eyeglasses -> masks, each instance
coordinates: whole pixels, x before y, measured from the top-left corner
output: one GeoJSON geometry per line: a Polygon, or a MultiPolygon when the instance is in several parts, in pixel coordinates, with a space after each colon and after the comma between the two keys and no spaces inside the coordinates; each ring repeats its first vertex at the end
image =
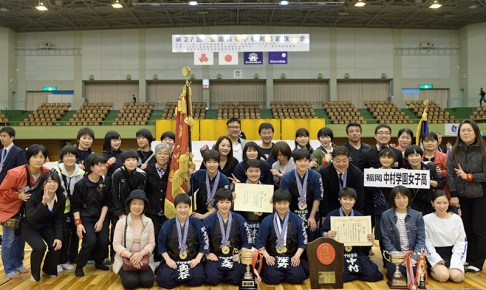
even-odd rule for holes
{"type": "Polygon", "coordinates": [[[228,129],[232,129],[233,130],[242,128],[239,126],[228,126],[228,129]]]}
{"type": "Polygon", "coordinates": [[[391,133],[387,131],[380,131],[375,134],[379,135],[391,135],[391,133]]]}

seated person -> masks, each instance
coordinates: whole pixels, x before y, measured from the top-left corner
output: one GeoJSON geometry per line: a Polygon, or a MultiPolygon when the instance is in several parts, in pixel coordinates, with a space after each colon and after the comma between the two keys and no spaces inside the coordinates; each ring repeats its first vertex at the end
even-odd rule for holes
{"type": "Polygon", "coordinates": [[[424,215],[427,254],[426,258],[431,267],[430,272],[432,278],[440,282],[445,282],[450,279],[454,282],[461,282],[464,278],[464,263],[466,259],[467,243],[467,239],[461,217],[451,212],[448,212],[449,204],[449,198],[446,192],[442,190],[436,190],[432,196],[432,206],[436,211],[425,216],[424,215]]]}
{"type": "Polygon", "coordinates": [[[227,177],[219,171],[220,153],[215,150],[208,150],[203,156],[203,163],[206,169],[200,169],[195,172],[188,181],[187,186],[189,194],[193,196],[196,191],[197,191],[195,202],[196,204],[196,210],[192,216],[200,220],[202,220],[211,214],[216,213],[214,197],[217,190],[221,188],[229,188],[230,183],[227,177]]]}
{"type": "Polygon", "coordinates": [[[209,216],[203,222],[208,234],[210,246],[210,253],[206,254],[205,270],[206,274],[206,283],[212,285],[217,285],[223,282],[235,285],[238,285],[241,281],[245,272],[245,265],[239,263],[239,256],[237,252],[243,248],[248,249],[252,249],[252,242],[247,224],[242,216],[236,213],[231,211],[233,197],[230,190],[222,188],[217,190],[215,197],[215,201],[218,209],[216,213],[209,216]]]}
{"type": "MultiPolygon", "coordinates": [[[[368,257],[368,251],[364,252],[361,247],[351,247],[351,250],[347,246],[344,256],[344,274],[343,281],[347,282],[355,280],[359,280],[371,282],[382,280],[383,276],[376,265],[368,257]]],[[[330,216],[361,216],[363,215],[359,212],[352,209],[357,199],[357,192],[352,188],[347,188],[347,187],[340,190],[339,195],[339,201],[341,205],[341,208],[331,211],[325,218],[321,231],[322,236],[331,238],[335,238],[337,231],[331,231],[331,225],[330,216]]],[[[374,234],[370,233],[367,237],[370,242],[374,241],[374,234]]]]}
{"type": "MultiPolygon", "coordinates": [[[[412,200],[411,193],[406,187],[400,185],[393,188],[390,193],[390,202],[391,208],[382,213],[381,222],[381,230],[384,248],[381,250],[394,251],[415,251],[411,256],[411,265],[416,272],[416,266],[419,255],[422,249],[425,249],[425,237],[424,220],[422,216],[418,211],[411,209],[412,200]]],[[[387,269],[387,277],[392,276],[396,268],[395,264],[385,261],[385,266],[387,269]]],[[[398,267],[402,273],[406,278],[406,261],[398,267]]]]}
{"type": "Polygon", "coordinates": [[[163,260],[160,265],[155,271],[157,284],[162,288],[172,289],[181,284],[185,284],[191,287],[195,287],[203,285],[206,279],[203,265],[200,263],[205,253],[209,253],[209,243],[207,233],[202,222],[195,218],[189,216],[191,201],[190,197],[186,194],[179,194],[174,199],[174,204],[176,212],[176,217],[169,220],[163,224],[157,240],[159,252],[162,256],[163,260]]]}
{"type": "Polygon", "coordinates": [[[266,217],[263,221],[260,228],[255,245],[260,251],[264,258],[262,273],[262,281],[268,284],[273,285],[285,282],[293,284],[301,284],[308,276],[308,263],[305,259],[301,259],[302,254],[306,248],[307,240],[307,236],[304,224],[301,218],[290,211],[291,195],[288,190],[278,189],[273,196],[273,203],[275,204],[276,212],[266,217]]]}

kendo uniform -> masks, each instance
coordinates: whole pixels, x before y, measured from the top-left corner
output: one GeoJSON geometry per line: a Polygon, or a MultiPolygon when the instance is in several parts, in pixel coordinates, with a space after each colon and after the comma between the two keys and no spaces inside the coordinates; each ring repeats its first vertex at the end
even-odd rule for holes
{"type": "Polygon", "coordinates": [[[257,249],[265,248],[269,255],[275,257],[275,264],[271,267],[264,261],[260,262],[263,263],[261,278],[263,282],[270,285],[274,285],[286,282],[293,284],[301,284],[304,280],[308,278],[308,262],[301,255],[299,266],[295,267],[291,266],[291,259],[296,253],[298,248],[306,249],[307,235],[301,218],[296,214],[289,212],[287,236],[285,245],[286,249],[286,253],[278,253],[276,248],[277,242],[277,235],[273,223],[275,214],[282,224],[282,220],[278,217],[278,212],[273,214],[268,216],[263,220],[255,245],[257,249]]]}
{"type": "MultiPolygon", "coordinates": [[[[344,271],[343,282],[349,282],[354,280],[358,280],[370,282],[375,282],[383,279],[383,275],[379,270],[377,265],[370,260],[367,254],[367,250],[365,254],[362,247],[352,247],[349,250],[347,246],[344,255],[344,271]]],[[[320,235],[331,230],[330,216],[345,216],[341,208],[339,208],[330,212],[327,216],[320,231],[320,235]]],[[[349,216],[363,216],[360,212],[351,209],[349,216]]]]}
{"type": "Polygon", "coordinates": [[[300,176],[295,169],[284,174],[280,181],[280,189],[286,189],[290,191],[291,195],[290,211],[298,215],[304,222],[305,229],[306,229],[309,242],[311,242],[319,237],[319,223],[320,219],[319,212],[319,207],[315,216],[315,220],[317,224],[317,229],[314,231],[310,231],[307,220],[312,210],[314,199],[323,202],[323,186],[321,176],[320,174],[313,170],[308,169],[303,179],[300,176]],[[298,186],[304,182],[307,177],[307,187],[305,204],[307,208],[303,209],[299,209],[299,191],[298,186]],[[301,183],[298,185],[297,182],[301,183]],[[295,178],[298,177],[298,180],[295,178]]]}
{"type": "MultiPolygon", "coordinates": [[[[208,199],[208,190],[206,184],[207,171],[204,169],[200,169],[193,174],[191,178],[191,189],[189,193],[192,197],[197,190],[196,197],[196,208],[195,212],[202,214],[206,214],[210,208],[215,208],[214,195],[213,195],[211,203],[208,199]]],[[[213,179],[209,179],[209,186],[212,190],[215,182],[219,178],[217,186],[213,191],[215,195],[216,189],[225,188],[229,189],[230,183],[228,179],[225,175],[218,171],[217,175],[213,179]]]]}
{"type": "Polygon", "coordinates": [[[186,243],[187,247],[186,257],[182,258],[180,255],[176,217],[164,223],[158,236],[157,242],[159,251],[159,255],[166,252],[172,260],[176,261],[178,269],[171,269],[164,260],[155,271],[157,284],[162,288],[172,289],[183,283],[189,286],[194,287],[203,285],[206,280],[204,267],[201,263],[197,264],[194,268],[190,268],[188,263],[197,256],[200,252],[205,253],[209,253],[209,243],[206,229],[201,221],[192,217],[188,217],[185,223],[184,227],[189,226],[186,243]]]}
{"type": "MultiPolygon", "coordinates": [[[[240,283],[246,270],[246,265],[233,261],[233,257],[234,253],[242,248],[242,247],[250,249],[252,248],[252,242],[248,225],[242,216],[231,211],[231,228],[229,234],[229,244],[226,249],[230,250],[225,254],[222,247],[223,243],[222,238],[223,235],[217,213],[212,214],[206,218],[203,222],[208,233],[209,238],[210,252],[215,254],[218,258],[218,261],[206,260],[205,265],[206,279],[206,283],[212,285],[217,285],[223,282],[235,285],[241,284],[240,283]]],[[[227,221],[224,226],[225,227],[229,226],[227,221]]]]}
{"type": "MultiPolygon", "coordinates": [[[[260,169],[261,173],[259,181],[263,184],[267,184],[272,185],[274,184],[273,177],[272,173],[270,172],[271,166],[265,161],[261,161],[261,164],[260,169]]],[[[240,161],[236,166],[233,171],[233,175],[239,180],[242,181],[247,179],[246,172],[246,162],[244,161],[240,161]]]]}

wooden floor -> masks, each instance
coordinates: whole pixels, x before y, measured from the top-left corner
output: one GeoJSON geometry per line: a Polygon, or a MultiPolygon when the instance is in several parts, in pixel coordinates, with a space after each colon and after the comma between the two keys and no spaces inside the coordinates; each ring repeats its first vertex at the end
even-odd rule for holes
{"type": "MultiPolygon", "coordinates": [[[[3,270],[3,264],[0,264],[0,289],[17,290],[23,290],[27,289],[32,290],[41,289],[52,290],[69,290],[96,289],[104,289],[108,290],[123,289],[120,278],[111,271],[103,271],[95,269],[93,264],[85,267],[85,272],[86,276],[80,278],[75,276],[73,271],[65,271],[61,273],[55,278],[42,277],[40,282],[30,282],[30,273],[20,275],[21,279],[9,280],[6,276],[3,270]]],[[[448,283],[440,283],[430,278],[427,289],[486,289],[486,273],[484,270],[478,273],[466,273],[466,277],[464,281],[460,283],[446,282],[448,283]]],[[[383,281],[371,283],[358,281],[349,282],[344,284],[344,289],[358,289],[362,290],[371,289],[389,289],[384,279],[383,281]]],[[[304,290],[311,289],[309,278],[303,284],[299,285],[284,284],[276,285],[266,285],[262,282],[259,286],[259,290],[304,290]]],[[[238,290],[238,287],[226,284],[215,286],[207,286],[197,287],[197,289],[206,290],[238,290]]],[[[384,274],[386,269],[381,268],[382,263],[379,254],[379,248],[376,243],[372,250],[376,253],[371,258],[380,268],[384,274]]],[[[30,267],[30,249],[27,244],[24,263],[25,267],[30,267]]],[[[153,287],[149,289],[161,289],[155,282],[153,287]]],[[[181,286],[176,289],[191,289],[191,287],[181,286]]]]}

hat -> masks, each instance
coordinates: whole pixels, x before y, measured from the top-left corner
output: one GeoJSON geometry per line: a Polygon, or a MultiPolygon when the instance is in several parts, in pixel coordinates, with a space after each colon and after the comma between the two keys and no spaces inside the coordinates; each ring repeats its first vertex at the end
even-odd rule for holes
{"type": "Polygon", "coordinates": [[[149,202],[144,191],[140,189],[135,189],[137,190],[133,190],[128,197],[125,202],[125,206],[128,207],[129,207],[131,200],[136,199],[140,199],[144,201],[145,205],[145,209],[146,209],[149,203],[149,202]]]}

